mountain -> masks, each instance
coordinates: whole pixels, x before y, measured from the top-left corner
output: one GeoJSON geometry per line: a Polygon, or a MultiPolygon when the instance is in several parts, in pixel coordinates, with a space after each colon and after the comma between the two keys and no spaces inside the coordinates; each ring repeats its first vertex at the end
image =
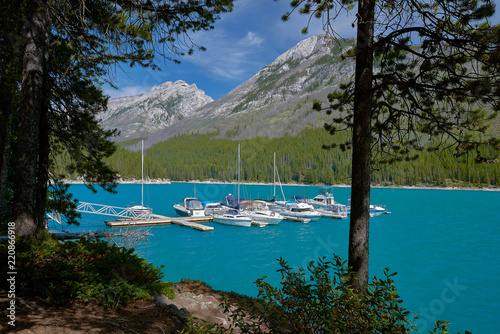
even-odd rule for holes
{"type": "Polygon", "coordinates": [[[205,92],[197,88],[195,84],[190,85],[180,80],[175,82],[167,82],[153,88],[148,92],[140,95],[110,99],[108,103],[108,110],[100,115],[100,121],[104,128],[117,128],[121,133],[119,139],[123,140],[144,136],[173,124],[184,118],[189,118],[195,116],[198,110],[205,105],[213,101],[213,99],[205,94],[205,92]]]}
{"type": "Polygon", "coordinates": [[[354,75],[354,63],[353,59],[342,60],[340,56],[354,46],[354,40],[335,40],[327,35],[316,35],[302,41],[281,55],[257,73],[249,80],[214,102],[193,85],[189,86],[183,82],[163,84],[142,95],[110,100],[109,110],[102,118],[104,127],[116,127],[122,130],[122,139],[130,139],[150,133],[146,141],[147,147],[177,135],[187,133],[205,133],[216,132],[222,137],[234,139],[251,138],[260,136],[269,138],[298,133],[304,129],[321,127],[329,117],[323,112],[312,111],[313,101],[318,100],[327,105],[327,95],[337,88],[339,84],[345,82],[354,75]],[[178,87],[193,87],[198,94],[182,95],[178,87]],[[176,105],[181,100],[190,106],[189,112],[185,112],[176,105]],[[179,91],[174,94],[169,91],[174,88],[179,91]],[[187,103],[188,98],[197,100],[187,103]]]}
{"type": "Polygon", "coordinates": [[[330,118],[325,113],[312,111],[313,101],[318,100],[327,105],[327,95],[337,88],[340,83],[344,83],[354,75],[354,63],[352,59],[342,60],[340,56],[354,46],[354,40],[335,40],[327,35],[316,35],[302,41],[262,69],[249,80],[222,97],[204,106],[197,112],[195,117],[185,118],[172,125],[153,133],[147,140],[148,146],[165,140],[173,136],[186,133],[201,133],[218,132],[220,137],[235,139],[250,138],[260,136],[269,138],[298,133],[304,129],[321,127],[330,118]]]}

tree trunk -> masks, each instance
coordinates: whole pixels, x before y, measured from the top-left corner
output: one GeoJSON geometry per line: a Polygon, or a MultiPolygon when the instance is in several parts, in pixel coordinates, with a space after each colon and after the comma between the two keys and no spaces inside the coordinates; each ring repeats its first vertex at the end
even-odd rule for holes
{"type": "MultiPolygon", "coordinates": [[[[37,231],[44,228],[45,218],[45,214],[47,203],[47,192],[49,177],[49,154],[50,150],[49,137],[49,118],[48,107],[45,102],[41,111],[39,133],[39,147],[38,168],[38,172],[36,196],[36,203],[35,220],[37,223],[37,231]]],[[[47,96],[48,85],[44,84],[44,96],[47,96]]],[[[48,79],[43,82],[47,83],[48,79]]],[[[44,98],[44,102],[48,101],[44,98]]]]}
{"type": "Polygon", "coordinates": [[[358,4],[358,22],[354,102],[353,137],[352,178],[351,201],[351,210],[349,240],[348,264],[355,274],[354,286],[359,288],[368,286],[369,242],[369,216],[370,194],[371,152],[371,122],[372,100],[373,55],[374,13],[375,0],[361,0],[358,4]]]}
{"type": "Polygon", "coordinates": [[[13,211],[16,235],[18,237],[33,237],[37,231],[36,210],[36,185],[38,160],[40,115],[45,106],[43,92],[43,82],[45,66],[45,56],[47,47],[48,25],[48,17],[42,2],[37,1],[28,1],[26,11],[26,44],[23,59],[22,87],[21,92],[21,103],[19,112],[18,135],[15,148],[17,160],[15,174],[13,211]]]}
{"type": "Polygon", "coordinates": [[[10,207],[7,196],[8,180],[8,175],[10,160],[11,137],[12,103],[12,91],[8,91],[12,86],[3,81],[3,72],[0,78],[0,101],[3,101],[0,106],[0,127],[3,131],[0,131],[0,218],[9,217],[10,213],[10,207]]]}

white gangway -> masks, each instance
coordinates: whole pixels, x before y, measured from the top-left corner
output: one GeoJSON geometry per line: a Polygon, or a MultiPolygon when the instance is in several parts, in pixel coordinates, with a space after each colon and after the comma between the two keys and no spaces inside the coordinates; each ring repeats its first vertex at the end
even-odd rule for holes
{"type": "Polygon", "coordinates": [[[76,209],[77,212],[86,213],[98,214],[131,219],[144,219],[148,220],[152,218],[153,214],[152,214],[151,210],[146,210],[142,211],[131,208],[125,208],[99,204],[83,202],[79,202],[76,209]]]}

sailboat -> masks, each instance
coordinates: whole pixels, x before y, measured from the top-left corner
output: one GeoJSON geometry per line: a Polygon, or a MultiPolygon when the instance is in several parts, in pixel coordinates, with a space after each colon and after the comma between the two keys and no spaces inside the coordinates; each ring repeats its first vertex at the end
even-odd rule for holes
{"type": "Polygon", "coordinates": [[[266,201],[268,202],[268,208],[272,211],[279,212],[283,210],[287,202],[285,198],[278,171],[276,165],[276,155],[274,152],[273,171],[273,197],[270,201],[266,201]],[[276,176],[278,177],[278,181],[282,195],[283,200],[280,201],[276,200],[276,176]]]}
{"type": "Polygon", "coordinates": [[[149,219],[152,213],[152,212],[151,208],[145,207],[144,204],[144,149],[144,143],[142,139],[141,144],[142,144],[141,151],[142,158],[141,165],[141,205],[135,205],[128,208],[128,210],[131,214],[137,218],[142,218],[149,219]]]}
{"type": "MultiPolygon", "coordinates": [[[[229,225],[233,226],[250,227],[252,223],[252,218],[240,214],[238,210],[234,208],[227,207],[226,212],[222,213],[214,214],[213,219],[214,222],[221,224],[229,225]]],[[[240,188],[240,145],[238,142],[238,183],[237,188],[238,194],[237,199],[238,197],[238,206],[239,208],[240,188]]]]}

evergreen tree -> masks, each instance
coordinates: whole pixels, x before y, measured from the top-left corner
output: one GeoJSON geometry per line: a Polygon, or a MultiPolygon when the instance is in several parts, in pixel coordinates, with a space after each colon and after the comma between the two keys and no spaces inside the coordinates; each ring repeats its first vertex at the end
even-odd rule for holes
{"type": "MultiPolygon", "coordinates": [[[[10,92],[12,97],[21,96],[18,106],[11,105],[6,112],[2,111],[0,122],[9,125],[16,119],[16,127],[7,128],[1,139],[2,164],[1,183],[2,199],[13,190],[12,213],[4,215],[3,219],[12,219],[16,224],[16,236],[32,237],[42,229],[47,198],[47,186],[54,159],[50,159],[50,153],[64,150],[71,161],[71,171],[83,176],[86,181],[107,185],[114,182],[116,175],[103,161],[115,150],[109,139],[113,132],[101,130],[95,116],[106,107],[107,99],[103,94],[100,85],[107,77],[118,63],[158,68],[154,62],[155,53],[167,59],[178,62],[180,57],[203,47],[187,43],[183,37],[189,32],[212,29],[218,14],[232,10],[232,0],[220,0],[204,2],[194,1],[111,1],[97,0],[85,1],[17,0],[0,4],[7,9],[6,13],[15,13],[16,20],[6,17],[2,24],[14,22],[14,34],[10,34],[5,25],[1,28],[2,56],[9,68],[19,69],[22,76],[19,92],[10,92]],[[8,186],[9,176],[5,162],[10,154],[10,138],[17,138],[13,144],[15,159],[9,163],[17,165],[11,178],[15,183],[12,187],[8,186]],[[14,53],[22,54],[22,63],[15,57],[5,58],[14,53]],[[12,35],[22,37],[13,40],[12,35]]],[[[7,70],[2,70],[2,95],[5,87],[18,87],[20,79],[14,75],[4,76],[7,70]]],[[[55,187],[56,194],[64,194],[64,188],[55,187]]]]}
{"type": "MultiPolygon", "coordinates": [[[[333,134],[340,128],[339,124],[352,130],[352,137],[342,146],[352,148],[352,200],[349,242],[349,265],[357,274],[356,287],[366,286],[368,281],[370,176],[372,159],[378,162],[389,162],[417,159],[415,152],[430,144],[429,149],[453,148],[458,157],[466,152],[475,152],[478,161],[488,161],[484,154],[489,148],[499,149],[499,140],[485,135],[488,121],[496,117],[500,108],[499,57],[500,26],[490,24],[496,6],[491,0],[477,1],[464,0],[448,1],[440,0],[418,1],[414,0],[394,1],[363,0],[357,2],[356,22],[357,26],[356,48],[348,55],[355,57],[356,65],[355,79],[340,90],[329,95],[330,105],[327,109],[328,113],[335,111],[342,112],[325,128],[333,134]]],[[[302,14],[324,19],[325,29],[332,31],[333,22],[343,11],[349,12],[355,9],[355,0],[293,0],[290,5],[302,14]]],[[[321,110],[321,104],[315,102],[314,109],[321,110]]],[[[285,20],[292,14],[288,13],[283,16],[285,20]]]]}

